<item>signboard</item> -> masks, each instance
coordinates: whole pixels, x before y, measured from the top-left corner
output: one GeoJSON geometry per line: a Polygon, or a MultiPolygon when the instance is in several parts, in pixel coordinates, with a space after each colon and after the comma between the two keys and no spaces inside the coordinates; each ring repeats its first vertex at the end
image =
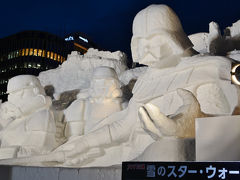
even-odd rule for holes
{"type": "Polygon", "coordinates": [[[240,162],[123,162],[122,167],[122,180],[156,180],[185,179],[200,179],[219,180],[223,179],[240,180],[240,162]]]}

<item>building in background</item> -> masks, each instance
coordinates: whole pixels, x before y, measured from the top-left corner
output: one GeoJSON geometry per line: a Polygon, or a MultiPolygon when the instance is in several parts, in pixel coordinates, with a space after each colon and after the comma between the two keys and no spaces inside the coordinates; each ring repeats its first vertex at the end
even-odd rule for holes
{"type": "Polygon", "coordinates": [[[67,55],[71,53],[71,51],[79,51],[82,55],[86,52],[88,48],[92,47],[96,47],[92,42],[84,37],[80,36],[80,33],[74,33],[68,36],[69,40],[57,36],[46,32],[36,31],[25,31],[7,37],[0,40],[0,98],[3,102],[7,100],[7,84],[9,79],[15,76],[23,74],[29,74],[38,76],[39,72],[55,68],[61,64],[67,59],[67,55]],[[76,39],[72,40],[71,41],[71,37],[76,39]]]}
{"type": "Polygon", "coordinates": [[[84,34],[80,32],[76,32],[74,33],[69,34],[65,37],[65,41],[67,42],[69,48],[73,50],[73,51],[77,51],[81,53],[82,54],[86,53],[89,48],[93,48],[98,49],[100,48],[88,37],[84,34]]]}

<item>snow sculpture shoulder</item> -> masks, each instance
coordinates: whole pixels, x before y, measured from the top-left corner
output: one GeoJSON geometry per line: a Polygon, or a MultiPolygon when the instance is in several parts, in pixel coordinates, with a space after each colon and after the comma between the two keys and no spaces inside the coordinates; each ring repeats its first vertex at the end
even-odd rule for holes
{"type": "Polygon", "coordinates": [[[0,111],[0,118],[1,132],[0,130],[1,145],[0,154],[1,158],[5,158],[8,156],[24,156],[36,154],[46,153],[51,151],[58,145],[55,138],[56,129],[55,122],[53,115],[50,109],[51,103],[51,99],[45,95],[44,90],[39,81],[35,76],[27,75],[21,75],[11,78],[8,83],[7,92],[9,93],[8,97],[8,101],[2,104],[0,111]]]}

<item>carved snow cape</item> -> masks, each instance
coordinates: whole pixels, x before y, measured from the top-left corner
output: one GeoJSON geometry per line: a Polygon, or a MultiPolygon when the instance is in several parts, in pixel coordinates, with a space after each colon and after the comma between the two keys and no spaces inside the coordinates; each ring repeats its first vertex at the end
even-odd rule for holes
{"type": "MultiPolygon", "coordinates": [[[[39,156],[0,161],[1,164],[9,163],[27,165],[57,166],[78,167],[89,167],[119,165],[122,161],[133,160],[151,160],[152,157],[156,160],[190,160],[183,157],[183,150],[178,145],[189,138],[194,138],[195,127],[194,122],[195,118],[205,116],[203,113],[215,115],[231,115],[238,103],[238,96],[236,87],[231,82],[230,72],[231,70],[231,61],[227,58],[218,56],[196,55],[191,42],[183,31],[180,21],[172,9],[165,5],[151,5],[139,12],[136,16],[133,23],[133,35],[131,43],[131,47],[134,61],[148,65],[148,67],[144,74],[138,78],[133,90],[133,96],[130,100],[127,108],[120,112],[116,112],[104,119],[96,126],[95,130],[85,135],[71,138],[64,144],[48,155],[39,156]],[[158,154],[153,154],[152,148],[158,148],[158,154]]],[[[189,153],[194,153],[192,147],[188,147],[189,153]]]]}

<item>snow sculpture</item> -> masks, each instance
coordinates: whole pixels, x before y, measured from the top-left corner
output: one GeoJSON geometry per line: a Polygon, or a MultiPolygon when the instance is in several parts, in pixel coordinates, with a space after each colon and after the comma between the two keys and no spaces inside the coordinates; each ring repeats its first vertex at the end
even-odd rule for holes
{"type": "Polygon", "coordinates": [[[54,87],[55,91],[54,97],[58,97],[63,92],[72,90],[81,89],[80,90],[89,88],[90,84],[90,78],[94,68],[101,66],[105,66],[113,68],[117,72],[118,76],[127,69],[126,62],[126,55],[122,52],[118,51],[114,52],[104,51],[99,51],[95,49],[90,48],[86,54],[82,55],[75,51],[68,55],[67,61],[66,61],[60,66],[56,69],[45,71],[40,73],[38,78],[43,86],[51,85],[54,87]]]}
{"type": "MultiPolygon", "coordinates": [[[[49,155],[24,159],[17,162],[36,162],[57,161],[63,166],[79,166],[83,167],[102,166],[107,166],[119,164],[123,161],[135,159],[142,154],[147,158],[151,152],[151,147],[156,147],[155,140],[157,140],[158,147],[160,152],[165,152],[160,148],[164,147],[169,157],[164,153],[160,153],[154,160],[180,160],[179,155],[182,151],[178,149],[178,145],[182,138],[194,138],[195,134],[195,118],[210,115],[231,115],[238,103],[237,89],[231,83],[230,70],[231,72],[231,61],[227,58],[216,56],[211,56],[195,55],[195,51],[192,48],[192,44],[184,32],[179,19],[172,9],[165,5],[151,5],[139,12],[136,16],[133,23],[133,34],[131,45],[133,60],[149,66],[142,76],[139,77],[133,89],[133,96],[129,102],[128,107],[122,111],[113,114],[107,117],[94,127],[94,130],[82,136],[75,136],[66,143],[59,147],[49,155]],[[172,142],[176,143],[176,148],[167,145],[172,142]],[[172,159],[173,154],[177,158],[172,159]]],[[[141,156],[141,159],[147,159],[141,156]]],[[[190,151],[195,152],[191,148],[190,151]]]]}
{"type": "MultiPolygon", "coordinates": [[[[231,64],[229,60],[223,57],[204,56],[195,56],[191,57],[194,53],[191,43],[183,31],[179,20],[175,13],[168,7],[164,5],[151,5],[137,14],[133,23],[133,36],[131,45],[134,61],[150,66],[143,76],[139,77],[133,89],[133,96],[129,103],[128,108],[122,112],[116,113],[105,120],[111,123],[84,136],[75,139],[60,147],[59,151],[63,150],[65,155],[66,164],[70,165],[77,164],[81,165],[81,154],[94,147],[114,146],[115,143],[128,144],[123,148],[125,152],[122,156],[121,160],[129,160],[139,155],[153,140],[148,135],[148,133],[154,138],[158,138],[166,136],[189,137],[194,137],[194,118],[205,116],[202,111],[211,114],[231,114],[237,103],[237,95],[235,87],[231,83],[230,74],[231,64]],[[140,119],[144,122],[147,133],[142,130],[140,119]],[[209,102],[201,94],[208,94],[209,102]],[[138,111],[140,107],[140,118],[138,117],[138,111]],[[217,91],[210,90],[215,86],[217,91]],[[157,126],[151,122],[159,122],[157,126]],[[131,147],[127,154],[127,147],[131,147]],[[223,106],[218,107],[222,102],[223,106]],[[98,140],[94,139],[98,136],[98,140]],[[190,109],[190,114],[187,113],[190,109]]],[[[117,163],[116,159],[111,159],[113,165],[117,163]]]]}
{"type": "Polygon", "coordinates": [[[53,114],[50,109],[51,103],[50,97],[45,96],[44,90],[39,81],[35,76],[27,75],[21,75],[11,78],[8,83],[7,92],[9,93],[8,97],[8,101],[2,104],[0,108],[0,124],[1,128],[0,135],[1,141],[0,156],[1,158],[18,157],[31,155],[38,154],[44,154],[49,152],[55,148],[58,145],[55,137],[56,133],[56,126],[53,114]]]}
{"type": "Polygon", "coordinates": [[[66,118],[67,124],[65,129],[65,133],[66,137],[68,137],[87,134],[102,120],[115,112],[121,111],[123,108],[123,103],[121,98],[122,92],[120,89],[120,83],[117,76],[116,72],[111,68],[101,66],[103,67],[97,67],[93,72],[92,79],[91,77],[90,87],[87,93],[87,98],[82,97],[73,102],[64,112],[66,118]]]}

